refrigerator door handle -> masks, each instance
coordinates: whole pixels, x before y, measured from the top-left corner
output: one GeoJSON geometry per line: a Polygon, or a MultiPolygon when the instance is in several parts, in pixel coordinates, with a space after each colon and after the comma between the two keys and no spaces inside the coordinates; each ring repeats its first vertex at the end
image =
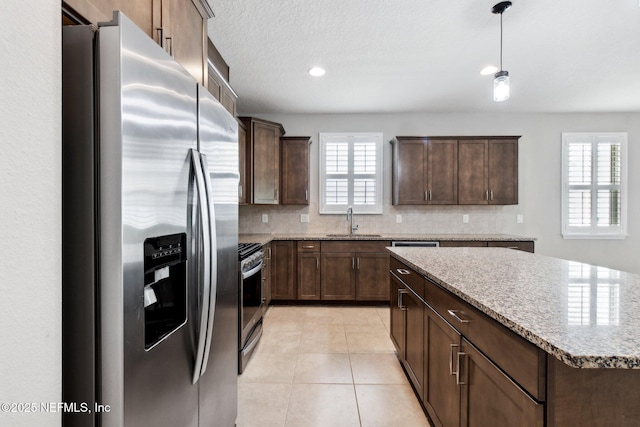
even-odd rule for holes
{"type": "Polygon", "coordinates": [[[191,163],[197,189],[197,197],[200,220],[203,223],[201,228],[203,246],[198,248],[198,264],[203,262],[204,272],[202,278],[202,284],[198,283],[198,287],[203,286],[199,290],[202,294],[203,302],[198,327],[198,331],[196,356],[192,381],[194,385],[202,375],[202,367],[205,354],[205,347],[209,314],[209,310],[211,271],[211,266],[210,262],[211,256],[210,235],[211,231],[210,222],[209,211],[207,207],[207,194],[204,174],[201,166],[200,155],[195,149],[190,150],[191,163]]]}
{"type": "Polygon", "coordinates": [[[207,157],[203,154],[199,154],[200,158],[202,171],[204,176],[204,184],[206,189],[207,199],[207,206],[209,210],[209,225],[210,259],[209,257],[210,287],[207,330],[201,372],[201,376],[206,371],[211,345],[216,307],[217,287],[217,238],[215,218],[215,210],[213,198],[213,191],[208,166],[207,157]]]}

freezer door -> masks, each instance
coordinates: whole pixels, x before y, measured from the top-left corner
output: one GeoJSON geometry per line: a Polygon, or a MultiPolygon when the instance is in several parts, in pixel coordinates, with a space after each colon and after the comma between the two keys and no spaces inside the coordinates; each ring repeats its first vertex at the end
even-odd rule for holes
{"type": "MultiPolygon", "coordinates": [[[[109,406],[109,411],[101,414],[102,426],[152,426],[157,427],[198,426],[198,389],[192,385],[194,350],[192,320],[185,309],[169,310],[170,303],[188,305],[187,268],[172,268],[146,260],[155,268],[145,271],[145,240],[148,247],[147,255],[153,257],[156,251],[164,256],[176,247],[162,249],[164,245],[187,232],[190,161],[189,151],[197,145],[197,87],[193,78],[160,47],[122,14],[117,13],[117,25],[101,27],[98,34],[99,94],[100,131],[99,136],[99,244],[101,385],[99,403],[109,406]],[[160,326],[149,325],[151,315],[162,318],[160,326]],[[154,310],[164,293],[165,309],[154,310]],[[154,336],[145,338],[145,318],[148,333],[153,330],[154,336]]],[[[191,262],[188,250],[185,260],[191,262]]]]}
{"type": "Polygon", "coordinates": [[[209,191],[211,211],[215,216],[215,224],[214,228],[217,258],[217,271],[212,272],[215,277],[216,294],[211,338],[206,369],[199,381],[200,393],[200,403],[199,416],[201,426],[234,426],[237,414],[237,363],[238,341],[238,267],[237,254],[238,230],[238,195],[239,173],[238,130],[237,122],[207,90],[198,84],[199,100],[198,114],[199,122],[198,149],[206,159],[210,182],[209,191]]]}

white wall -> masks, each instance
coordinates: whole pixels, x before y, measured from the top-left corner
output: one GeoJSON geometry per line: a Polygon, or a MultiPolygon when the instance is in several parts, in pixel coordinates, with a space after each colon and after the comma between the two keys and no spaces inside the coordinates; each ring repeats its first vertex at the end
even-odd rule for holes
{"type": "MultiPolygon", "coordinates": [[[[61,52],[60,1],[48,0],[29,1],[21,0],[1,0],[0,7],[3,23],[0,27],[0,119],[0,237],[3,247],[0,265],[0,402],[56,402],[61,400],[61,102],[61,52]]],[[[61,426],[60,414],[34,413],[9,413],[1,411],[0,426],[61,426]]]]}
{"type": "Polygon", "coordinates": [[[384,159],[385,163],[384,216],[357,217],[362,224],[360,230],[366,233],[393,232],[406,233],[507,233],[537,238],[536,253],[580,261],[633,272],[640,273],[640,260],[637,255],[640,250],[639,225],[633,221],[640,209],[640,172],[633,166],[640,162],[640,113],[627,114],[465,114],[267,115],[260,117],[282,123],[288,135],[308,135],[312,137],[311,156],[311,205],[305,208],[293,207],[272,208],[261,206],[241,207],[241,232],[345,232],[347,227],[343,217],[318,215],[318,132],[345,131],[383,131],[385,142],[397,135],[521,135],[519,146],[519,205],[500,207],[395,207],[391,205],[391,146],[385,143],[384,159]],[[593,132],[597,131],[629,132],[628,238],[624,240],[564,240],[561,236],[561,132],[593,132]],[[311,222],[307,225],[299,222],[299,213],[309,213],[311,222]],[[260,213],[268,213],[270,217],[268,225],[260,222],[260,213]],[[470,215],[470,224],[462,225],[461,216],[464,212],[470,215]],[[395,224],[395,216],[398,212],[403,215],[403,224],[395,224]],[[516,224],[516,214],[524,214],[524,224],[516,224]]]}

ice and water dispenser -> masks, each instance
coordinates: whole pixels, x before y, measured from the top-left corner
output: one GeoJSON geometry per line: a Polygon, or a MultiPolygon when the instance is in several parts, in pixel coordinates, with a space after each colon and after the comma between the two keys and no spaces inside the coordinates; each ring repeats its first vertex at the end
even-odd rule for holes
{"type": "Polygon", "coordinates": [[[149,238],[144,241],[144,301],[145,349],[148,350],[183,325],[187,319],[187,290],[186,267],[187,256],[186,243],[186,233],[149,238]]]}

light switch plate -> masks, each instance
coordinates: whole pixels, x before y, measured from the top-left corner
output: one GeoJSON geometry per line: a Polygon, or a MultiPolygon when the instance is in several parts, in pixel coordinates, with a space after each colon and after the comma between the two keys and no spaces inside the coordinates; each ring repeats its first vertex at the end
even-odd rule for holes
{"type": "Polygon", "coordinates": [[[303,223],[308,223],[309,221],[309,214],[301,214],[300,217],[300,222],[303,223]]]}
{"type": "Polygon", "coordinates": [[[262,214],[262,222],[264,223],[268,223],[269,217],[268,219],[268,214],[262,214]]]}
{"type": "Polygon", "coordinates": [[[402,223],[402,216],[401,214],[397,214],[396,217],[396,223],[398,224],[402,223]]]}
{"type": "Polygon", "coordinates": [[[522,224],[524,221],[523,216],[522,214],[518,214],[516,218],[516,222],[519,224],[522,224]]]}
{"type": "Polygon", "coordinates": [[[469,215],[467,214],[463,214],[462,218],[462,222],[465,223],[469,223],[469,215]]]}

